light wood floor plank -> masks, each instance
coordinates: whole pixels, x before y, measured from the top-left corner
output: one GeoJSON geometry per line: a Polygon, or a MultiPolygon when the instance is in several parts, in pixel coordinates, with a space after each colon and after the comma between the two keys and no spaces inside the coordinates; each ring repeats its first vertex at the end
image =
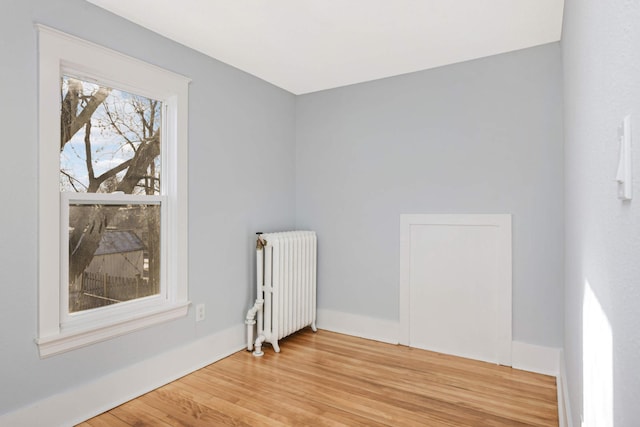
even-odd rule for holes
{"type": "Polygon", "coordinates": [[[124,422],[115,416],[109,413],[105,413],[102,416],[94,418],[80,425],[82,426],[91,427],[129,427],[130,425],[124,422]]]}
{"type": "Polygon", "coordinates": [[[149,406],[139,399],[135,399],[109,411],[109,412],[117,417],[129,425],[134,425],[137,427],[170,427],[173,425],[166,412],[149,406]]]}
{"type": "Polygon", "coordinates": [[[260,412],[268,416],[272,419],[285,425],[304,425],[304,422],[313,419],[317,425],[342,425],[367,426],[371,423],[361,422],[343,411],[334,410],[328,413],[325,406],[315,401],[311,401],[303,396],[293,393],[291,388],[285,387],[286,398],[266,383],[264,378],[258,378],[251,387],[247,388],[246,384],[241,382],[247,378],[242,376],[240,381],[215,371],[210,373],[206,370],[201,371],[207,377],[205,381],[210,389],[215,385],[216,393],[226,399],[233,398],[236,404],[247,410],[260,412]]]}
{"type": "Polygon", "coordinates": [[[84,423],[82,427],[119,426],[207,426],[222,425],[245,426],[445,426],[558,426],[555,378],[512,369],[507,367],[411,348],[372,341],[325,331],[314,333],[306,329],[281,341],[281,353],[277,354],[267,345],[263,357],[258,358],[245,351],[237,353],[84,423]]]}

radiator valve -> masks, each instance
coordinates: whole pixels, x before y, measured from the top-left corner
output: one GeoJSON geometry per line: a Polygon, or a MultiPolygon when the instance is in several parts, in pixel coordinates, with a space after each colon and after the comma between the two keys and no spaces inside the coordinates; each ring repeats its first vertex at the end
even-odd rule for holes
{"type": "Polygon", "coordinates": [[[257,250],[261,250],[267,245],[267,241],[263,239],[262,239],[261,235],[264,234],[261,232],[257,232],[259,233],[255,233],[258,235],[257,239],[256,248],[257,250]]]}

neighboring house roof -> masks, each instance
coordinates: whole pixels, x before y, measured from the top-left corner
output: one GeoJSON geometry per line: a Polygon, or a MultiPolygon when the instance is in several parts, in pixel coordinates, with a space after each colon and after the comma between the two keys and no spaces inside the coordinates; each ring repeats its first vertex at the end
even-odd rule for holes
{"type": "Polygon", "coordinates": [[[135,232],[127,230],[124,231],[120,230],[107,230],[102,237],[99,246],[93,256],[139,251],[144,249],[144,244],[141,239],[137,236],[135,232]]]}

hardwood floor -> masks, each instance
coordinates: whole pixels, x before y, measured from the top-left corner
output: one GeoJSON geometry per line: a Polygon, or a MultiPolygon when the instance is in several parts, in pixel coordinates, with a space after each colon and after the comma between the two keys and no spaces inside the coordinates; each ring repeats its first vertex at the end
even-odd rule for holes
{"type": "Polygon", "coordinates": [[[282,340],[281,354],[275,354],[268,345],[262,358],[258,358],[243,350],[189,375],[80,424],[81,427],[122,426],[459,426],[558,426],[558,420],[555,378],[476,361],[405,347],[371,341],[321,330],[314,334],[308,329],[282,340]]]}

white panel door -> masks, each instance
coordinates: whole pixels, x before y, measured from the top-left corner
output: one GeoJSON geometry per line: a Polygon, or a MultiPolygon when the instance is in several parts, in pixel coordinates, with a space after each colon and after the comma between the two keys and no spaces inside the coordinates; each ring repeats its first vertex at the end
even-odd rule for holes
{"type": "Polygon", "coordinates": [[[507,365],[511,365],[511,220],[510,215],[403,215],[402,228],[401,326],[404,337],[400,342],[419,348],[507,365]]]}

